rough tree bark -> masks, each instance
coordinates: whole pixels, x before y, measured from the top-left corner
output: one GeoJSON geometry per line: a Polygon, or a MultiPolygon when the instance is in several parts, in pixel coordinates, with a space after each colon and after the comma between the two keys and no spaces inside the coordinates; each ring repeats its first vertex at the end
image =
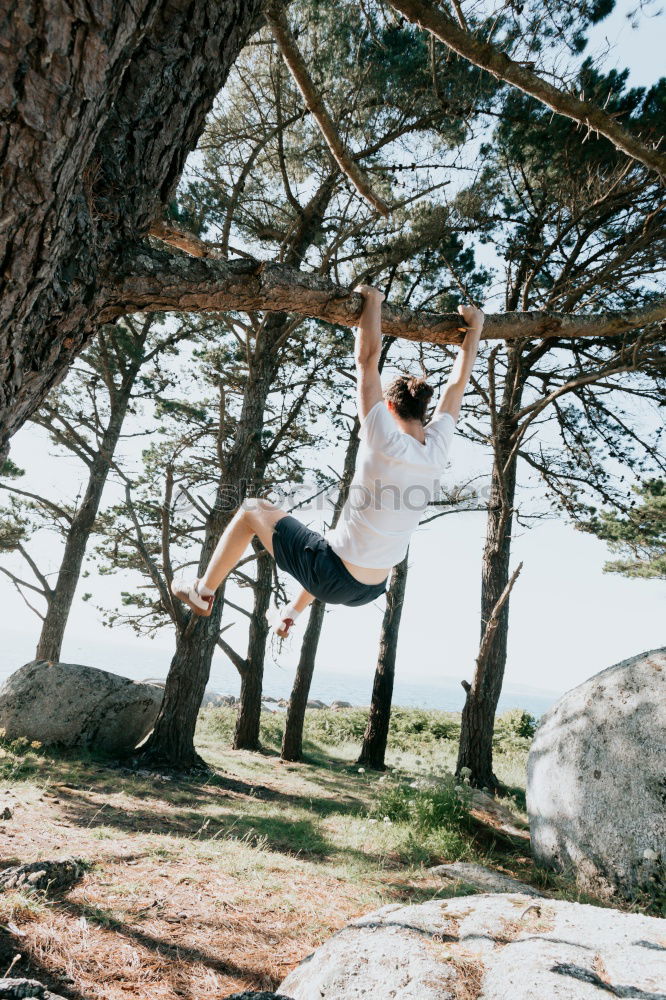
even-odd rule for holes
{"type": "Polygon", "coordinates": [[[389,731],[399,631],[408,573],[408,552],[404,559],[393,568],[387,596],[387,602],[382,624],[378,661],[375,673],[369,714],[360,754],[357,763],[376,770],[385,770],[385,756],[389,731]]]}
{"type": "Polygon", "coordinates": [[[264,664],[266,641],[269,629],[267,618],[272,587],[272,565],[271,560],[266,553],[258,559],[254,606],[250,623],[247,655],[241,671],[241,687],[238,712],[233,741],[233,749],[255,751],[260,749],[260,728],[264,664]]]}
{"type": "MultiPolygon", "coordinates": [[[[192,256],[143,245],[132,251],[128,250],[108,286],[106,301],[100,308],[100,318],[109,321],[126,314],[147,311],[172,311],[217,312],[233,309],[248,311],[286,311],[347,326],[355,326],[362,309],[363,297],[320,276],[285,264],[254,260],[249,258],[227,261],[192,256]]],[[[485,319],[482,340],[513,340],[536,337],[568,338],[614,336],[666,319],[666,299],[660,299],[638,309],[593,314],[553,313],[541,311],[488,314],[485,319]]],[[[460,344],[464,336],[459,315],[416,311],[383,303],[382,328],[386,335],[415,341],[442,344],[460,344]]]]}
{"type": "Polygon", "coordinates": [[[8,439],[36,409],[99,324],[100,293],[127,248],[138,241],[171,200],[188,153],[195,147],[207,114],[241,48],[261,22],[261,0],[195,0],[165,4],[162,0],[92,2],[73,6],[18,0],[0,16],[0,145],[2,168],[0,191],[0,413],[0,454],[5,454],[8,439]]]}
{"type": "MultiPolygon", "coordinates": [[[[516,485],[517,453],[512,454],[510,438],[515,428],[515,415],[520,408],[524,383],[521,371],[520,346],[507,346],[507,366],[502,397],[495,423],[494,453],[482,569],[481,612],[481,644],[484,638],[486,627],[509,581],[509,566],[511,551],[511,536],[516,485]]],[[[494,774],[492,760],[494,721],[502,686],[506,661],[509,617],[509,601],[507,597],[501,608],[497,624],[482,664],[478,664],[463,707],[457,773],[464,767],[471,770],[470,782],[477,787],[498,788],[499,782],[494,774]]]]}

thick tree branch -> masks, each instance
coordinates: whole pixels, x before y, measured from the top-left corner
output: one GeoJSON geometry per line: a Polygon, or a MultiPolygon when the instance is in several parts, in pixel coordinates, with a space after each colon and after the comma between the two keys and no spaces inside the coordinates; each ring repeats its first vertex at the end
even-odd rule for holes
{"type": "MultiPolygon", "coordinates": [[[[128,313],[151,311],[201,312],[246,311],[290,312],[346,326],[355,326],[362,310],[362,297],[319,276],[280,264],[249,259],[221,261],[168,253],[145,244],[125,256],[123,262],[109,279],[99,319],[105,323],[128,313]]],[[[666,319],[666,298],[636,309],[587,315],[561,314],[539,311],[487,315],[482,338],[486,340],[511,340],[540,337],[605,337],[619,335],[666,319]]],[[[414,311],[384,303],[382,321],[384,334],[414,341],[442,344],[460,344],[464,336],[459,315],[414,311]]]]}
{"type": "Polygon", "coordinates": [[[494,46],[475,37],[460,26],[442,10],[426,0],[391,0],[391,5],[411,21],[432,34],[448,47],[470,62],[519,89],[562,115],[580,123],[610,140],[615,147],[659,174],[662,179],[666,177],[666,155],[647,145],[628,131],[606,112],[591,102],[580,99],[556,88],[533,72],[528,66],[514,61],[494,46]]]}
{"type": "Polygon", "coordinates": [[[472,687],[477,690],[481,687],[483,673],[495,632],[499,624],[500,614],[522,569],[522,560],[512,574],[496,603],[486,624],[476,662],[476,669],[472,687]]]}
{"type": "Polygon", "coordinates": [[[247,660],[243,657],[220,636],[219,636],[217,640],[218,645],[231,661],[241,676],[245,676],[247,672],[248,668],[247,660]]]}
{"type": "MultiPolygon", "coordinates": [[[[135,545],[144,563],[148,573],[159,594],[163,607],[170,617],[174,614],[170,593],[158,568],[148,549],[139,520],[132,501],[130,486],[128,482],[125,487],[126,506],[135,530],[135,545]]],[[[180,623],[175,619],[174,623],[177,627],[180,623]]]]}
{"type": "Polygon", "coordinates": [[[279,2],[270,2],[267,6],[265,16],[285,62],[302,96],[307,107],[315,119],[333,157],[341,170],[349,179],[361,196],[383,216],[389,215],[389,209],[385,202],[374,193],[370,184],[350,153],[345,149],[322,99],[315,86],[305,61],[299,50],[284,13],[283,4],[279,2]]]}

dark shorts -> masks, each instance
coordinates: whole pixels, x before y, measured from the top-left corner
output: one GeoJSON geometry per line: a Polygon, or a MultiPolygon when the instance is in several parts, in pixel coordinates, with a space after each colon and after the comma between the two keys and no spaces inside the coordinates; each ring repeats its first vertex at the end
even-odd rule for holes
{"type": "Polygon", "coordinates": [[[275,558],[277,566],[292,576],[310,593],[323,602],[356,607],[369,603],[385,592],[386,582],[370,585],[359,582],[349,572],[340,558],[321,534],[306,527],[295,517],[288,515],[276,523],[272,538],[275,558]]]}

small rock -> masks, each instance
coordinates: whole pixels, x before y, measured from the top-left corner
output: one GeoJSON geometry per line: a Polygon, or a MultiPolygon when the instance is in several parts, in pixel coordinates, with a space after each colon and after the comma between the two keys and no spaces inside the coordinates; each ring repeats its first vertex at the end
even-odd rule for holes
{"type": "Polygon", "coordinates": [[[13,810],[6,804],[3,808],[0,803],[0,807],[2,810],[0,813],[0,820],[8,820],[12,819],[13,815],[13,810]]]}
{"type": "Polygon", "coordinates": [[[308,700],[306,707],[310,709],[316,709],[320,710],[322,709],[326,709],[329,707],[324,703],[316,699],[311,699],[313,700],[308,700]]]}
{"type": "Polygon", "coordinates": [[[330,708],[335,710],[351,708],[353,707],[350,702],[337,700],[330,703],[330,708]]]}
{"type": "Polygon", "coordinates": [[[228,996],[223,1000],[293,1000],[293,998],[284,995],[271,992],[261,991],[262,992],[246,991],[247,992],[237,993],[228,996]]]}
{"type": "Polygon", "coordinates": [[[438,865],[430,869],[430,873],[454,881],[459,881],[472,886],[485,893],[501,893],[514,892],[536,897],[543,897],[543,894],[534,888],[514,878],[475,863],[455,862],[456,863],[438,865]]]}
{"type": "Polygon", "coordinates": [[[8,868],[0,873],[0,890],[11,889],[26,885],[33,889],[52,891],[68,889],[81,879],[87,867],[87,863],[80,859],[65,859],[52,861],[40,861],[8,868]]]}
{"type": "Polygon", "coordinates": [[[28,998],[36,998],[36,1000],[64,1000],[61,996],[53,993],[37,981],[30,979],[20,978],[16,979],[12,978],[0,978],[0,1000],[28,1000],[28,998]]]}

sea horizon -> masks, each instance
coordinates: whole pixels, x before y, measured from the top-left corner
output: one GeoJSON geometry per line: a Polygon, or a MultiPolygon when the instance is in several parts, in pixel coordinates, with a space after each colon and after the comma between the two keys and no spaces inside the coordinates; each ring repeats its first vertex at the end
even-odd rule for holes
{"type": "MultiPolygon", "coordinates": [[[[105,643],[89,638],[65,640],[61,658],[63,662],[84,664],[137,680],[165,680],[172,652],[145,639],[138,643],[105,643]]],[[[393,702],[394,707],[431,709],[460,712],[464,704],[465,694],[460,681],[466,676],[462,671],[460,677],[442,675],[435,677],[411,676],[408,680],[397,669],[395,678],[393,702]]],[[[323,669],[315,670],[309,698],[329,704],[334,701],[346,701],[355,707],[369,706],[374,678],[374,663],[370,668],[364,664],[357,672],[341,672],[323,669]]],[[[565,693],[528,685],[507,683],[503,687],[498,706],[498,714],[513,708],[522,709],[539,718],[565,693]]],[[[21,666],[34,658],[34,638],[6,630],[0,671],[1,683],[21,666]]],[[[283,666],[267,658],[264,671],[263,694],[267,698],[288,700],[295,675],[295,666],[283,666]]],[[[222,695],[232,695],[237,698],[240,692],[240,675],[220,652],[213,659],[207,691],[222,695]]]]}

